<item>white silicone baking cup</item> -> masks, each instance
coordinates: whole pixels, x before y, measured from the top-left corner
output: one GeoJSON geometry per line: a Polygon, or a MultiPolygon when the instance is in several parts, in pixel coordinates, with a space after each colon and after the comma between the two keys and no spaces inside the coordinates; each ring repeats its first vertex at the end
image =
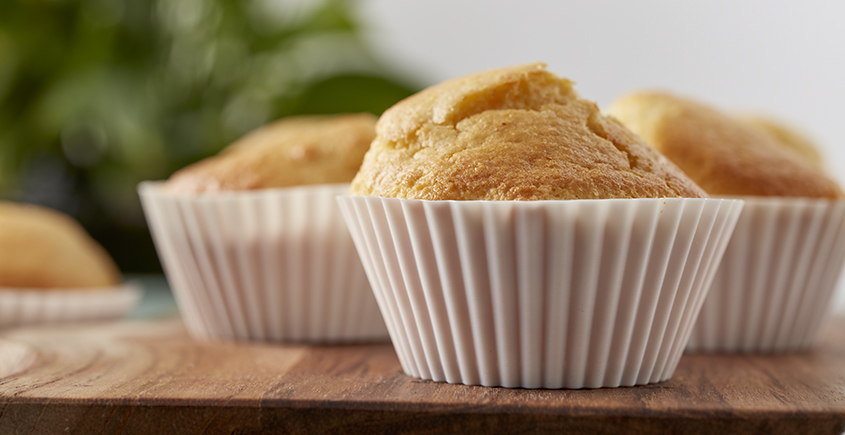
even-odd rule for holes
{"type": "Polygon", "coordinates": [[[387,339],[387,332],[361,264],[334,198],[348,193],[349,184],[321,185],[202,195],[179,195],[167,192],[161,182],[144,182],[139,185],[140,196],[151,232],[182,317],[190,333],[197,338],[235,340],[331,342],[355,342],[387,339]]]}
{"type": "Polygon", "coordinates": [[[6,327],[24,325],[109,320],[123,317],[136,307],[142,295],[142,289],[135,283],[128,282],[123,284],[105,289],[59,289],[41,290],[10,288],[0,288],[0,327],[6,327]]]}
{"type": "Polygon", "coordinates": [[[713,284],[692,332],[688,347],[690,351],[770,353],[808,349],[816,344],[822,326],[829,315],[832,298],[845,260],[845,202],[813,199],[743,197],[746,203],[713,284]]]}
{"type": "Polygon", "coordinates": [[[689,331],[741,210],[743,201],[716,199],[632,199],[522,202],[516,201],[430,201],[369,197],[344,197],[338,199],[369,278],[404,372],[419,378],[474,385],[535,388],[589,388],[626,386],[663,381],[671,376],[687,342],[689,331]]]}

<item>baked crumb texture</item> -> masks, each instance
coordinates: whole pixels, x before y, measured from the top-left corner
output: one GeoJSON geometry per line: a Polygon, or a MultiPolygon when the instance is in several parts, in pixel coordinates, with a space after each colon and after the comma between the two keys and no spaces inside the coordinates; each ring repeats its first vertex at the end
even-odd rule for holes
{"type": "Polygon", "coordinates": [[[186,167],[173,174],[167,182],[167,189],[172,192],[193,194],[248,190],[318,184],[347,183],[354,177],[375,134],[374,128],[376,120],[375,115],[363,114],[298,117],[286,118],[267,125],[246,135],[216,155],[186,167]]]}
{"type": "Polygon", "coordinates": [[[611,104],[607,111],[680,167],[710,195],[730,195],[808,197],[839,199],[844,195],[837,183],[823,173],[811,154],[819,152],[807,143],[799,145],[789,144],[786,139],[778,139],[777,133],[767,132],[766,128],[724,113],[696,101],[661,92],[634,92],[621,97],[611,104]]]}
{"type": "Polygon", "coordinates": [[[106,251],[86,233],[84,229],[72,218],[56,211],[40,206],[0,201],[0,287],[36,289],[47,290],[57,288],[70,289],[95,288],[105,288],[119,284],[120,276],[116,265],[106,251]]]}
{"type": "Polygon", "coordinates": [[[705,193],[678,168],[613,119],[602,115],[595,103],[582,99],[572,87],[572,82],[547,71],[545,64],[537,63],[487,71],[450,80],[422,91],[398,103],[383,114],[376,126],[377,134],[351,187],[352,195],[438,200],[533,200],[665,197],[706,197],[705,193]]]}

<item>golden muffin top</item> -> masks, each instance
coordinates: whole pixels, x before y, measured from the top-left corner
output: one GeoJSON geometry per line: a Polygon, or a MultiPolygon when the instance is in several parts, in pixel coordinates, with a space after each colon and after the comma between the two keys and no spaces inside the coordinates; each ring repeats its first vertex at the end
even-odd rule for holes
{"type": "Polygon", "coordinates": [[[534,200],[663,197],[705,197],[705,193],[674,165],[613,119],[603,116],[594,103],[580,98],[570,81],[547,71],[544,64],[537,63],[487,71],[450,80],[424,90],[396,104],[383,114],[376,126],[377,134],[351,187],[352,195],[392,197],[435,200],[534,200]]]}
{"type": "Polygon", "coordinates": [[[226,148],[218,154],[188,166],[174,173],[167,182],[167,187],[171,192],[188,193],[204,193],[247,190],[312,184],[343,183],[352,181],[374,136],[375,116],[363,113],[346,115],[294,117],[280,120],[253,131],[226,148]]]}
{"type": "Polygon", "coordinates": [[[782,121],[767,116],[759,115],[740,115],[737,119],[763,132],[776,140],[779,144],[799,153],[808,161],[819,169],[823,169],[825,165],[823,159],[822,154],[817,145],[804,133],[795,127],[788,125],[782,121]]]}
{"type": "Polygon", "coordinates": [[[766,132],[699,102],[662,92],[635,92],[618,98],[606,111],[616,117],[647,142],[674,162],[710,195],[733,195],[840,198],[844,195],[838,184],[825,175],[801,152],[787,146],[766,132]]]}
{"type": "Polygon", "coordinates": [[[59,289],[104,288],[118,284],[120,280],[119,271],[111,258],[103,248],[87,234],[77,222],[68,216],[48,208],[32,205],[0,201],[0,287],[40,289],[59,289]]]}

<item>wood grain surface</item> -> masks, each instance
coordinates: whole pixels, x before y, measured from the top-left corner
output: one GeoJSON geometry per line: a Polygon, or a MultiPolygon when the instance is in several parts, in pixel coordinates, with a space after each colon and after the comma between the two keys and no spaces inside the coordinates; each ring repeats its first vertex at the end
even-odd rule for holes
{"type": "Polygon", "coordinates": [[[189,339],[178,318],[157,320],[0,330],[0,434],[103,433],[137,434],[251,433],[588,433],[593,434],[648,433],[702,434],[842,434],[845,426],[845,318],[833,319],[819,348],[809,353],[773,356],[685,355],[670,382],[631,388],[584,390],[527,390],[455,385],[422,381],[404,375],[390,343],[326,346],[200,342],[189,339]]]}

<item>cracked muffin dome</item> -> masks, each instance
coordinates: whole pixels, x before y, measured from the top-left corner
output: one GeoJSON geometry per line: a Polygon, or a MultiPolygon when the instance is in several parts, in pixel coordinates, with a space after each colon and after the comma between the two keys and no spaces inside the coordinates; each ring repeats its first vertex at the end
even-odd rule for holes
{"type": "Polygon", "coordinates": [[[329,116],[308,116],[287,118],[264,126],[246,135],[216,155],[193,164],[174,173],[167,182],[167,188],[170,192],[195,194],[228,191],[237,191],[316,184],[347,183],[354,177],[374,136],[375,116],[367,113],[329,116]]]}
{"type": "Polygon", "coordinates": [[[77,222],[68,216],[48,208],[28,204],[0,201],[0,287],[38,289],[84,289],[109,288],[120,283],[119,271],[110,256],[97,242],[93,240],[77,222]]]}
{"type": "Polygon", "coordinates": [[[782,143],[775,136],[699,102],[667,93],[641,91],[624,95],[612,103],[607,112],[620,120],[652,146],[678,165],[710,195],[736,195],[827,198],[832,199],[843,198],[843,193],[838,184],[828,177],[801,151],[782,143]]]}
{"type": "Polygon", "coordinates": [[[422,91],[396,104],[383,114],[376,126],[377,134],[351,187],[352,195],[434,200],[537,200],[669,197],[706,197],[705,193],[678,168],[615,120],[602,115],[594,103],[580,98],[570,81],[547,71],[544,64],[538,63],[487,71],[450,80],[422,91]]]}

